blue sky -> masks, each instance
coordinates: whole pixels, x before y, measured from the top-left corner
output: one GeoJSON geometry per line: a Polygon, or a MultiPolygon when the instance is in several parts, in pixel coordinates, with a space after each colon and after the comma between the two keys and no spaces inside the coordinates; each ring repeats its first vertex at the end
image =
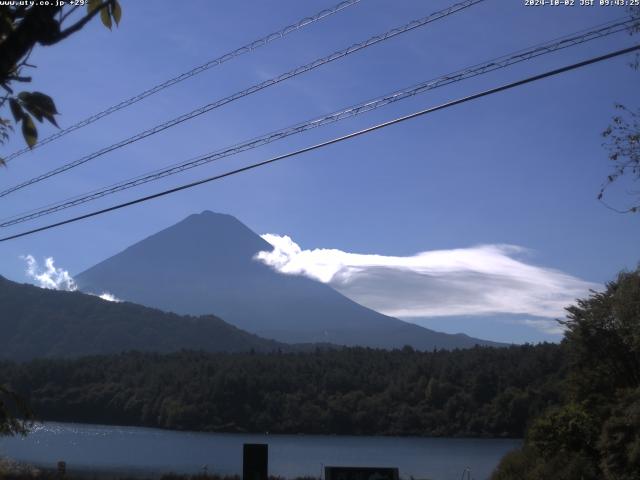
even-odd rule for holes
{"type": "MultiPolygon", "coordinates": [[[[446,251],[486,245],[514,245],[525,249],[517,254],[522,262],[598,285],[612,279],[618,270],[634,267],[639,260],[640,217],[614,214],[594,198],[609,169],[600,133],[608,124],[615,102],[638,105],[638,73],[627,67],[628,58],[620,58],[453,108],[282,163],[94,219],[0,245],[0,274],[17,281],[28,281],[20,255],[55,258],[56,263],[74,274],[192,213],[207,209],[233,214],[258,233],[287,235],[304,250],[335,249],[344,252],[403,257],[426,251],[446,251]]],[[[507,53],[625,15],[620,7],[525,7],[521,1],[488,0],[465,11],[280,84],[96,160],[77,169],[2,199],[2,218],[198,155],[507,53]]],[[[34,51],[33,89],[53,95],[61,114],[59,122],[63,127],[192,67],[329,6],[332,1],[216,2],[191,0],[178,12],[174,2],[123,2],[122,25],[110,33],[97,21],[60,45],[34,51]]],[[[240,57],[18,159],[0,172],[0,187],[5,188],[185,112],[393,27],[448,6],[451,2],[363,0],[355,6],[255,52],[240,57]]],[[[470,93],[632,44],[632,36],[617,35],[414,97],[391,106],[126,192],[47,218],[60,219],[282,153],[470,93]]],[[[494,315],[414,318],[419,324],[445,331],[463,331],[487,338],[519,342],[558,338],[532,325],[527,315],[503,313],[494,315]]],[[[611,192],[610,202],[624,204],[628,199],[622,187],[611,192]]],[[[2,150],[7,153],[23,146],[18,136],[2,150]]],[[[3,230],[4,235],[22,230],[17,227],[3,230]]],[[[55,130],[41,126],[42,137],[55,130]]]]}

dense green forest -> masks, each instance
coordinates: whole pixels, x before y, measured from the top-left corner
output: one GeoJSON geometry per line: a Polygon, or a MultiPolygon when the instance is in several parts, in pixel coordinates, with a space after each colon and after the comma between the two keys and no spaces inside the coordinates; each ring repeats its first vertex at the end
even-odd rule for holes
{"type": "Polygon", "coordinates": [[[408,348],[392,351],[352,348],[301,353],[253,354],[249,353],[221,354],[186,352],[165,355],[134,352],[111,356],[99,356],[77,359],[37,360],[21,364],[0,362],[0,376],[27,400],[40,419],[149,426],[175,429],[245,432],[465,436],[522,437],[528,421],[550,405],[558,404],[562,396],[559,383],[564,367],[562,348],[554,344],[503,348],[477,347],[469,350],[421,352],[408,348]]]}
{"type": "Polygon", "coordinates": [[[597,293],[569,308],[569,316],[563,346],[567,354],[567,373],[562,385],[566,393],[561,404],[551,407],[534,421],[527,432],[523,449],[505,456],[492,480],[522,479],[527,480],[549,479],[562,480],[640,480],[640,268],[633,272],[621,273],[616,281],[609,284],[605,292],[597,293]]]}

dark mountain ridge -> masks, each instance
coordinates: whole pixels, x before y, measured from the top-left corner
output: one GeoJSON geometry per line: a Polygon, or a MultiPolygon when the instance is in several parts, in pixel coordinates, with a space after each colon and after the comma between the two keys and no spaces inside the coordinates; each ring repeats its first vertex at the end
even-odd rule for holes
{"type": "Polygon", "coordinates": [[[187,349],[211,352],[245,352],[252,351],[266,352],[289,348],[288,346],[247,333],[212,315],[198,317],[178,315],[126,302],[121,303],[111,302],[84,293],[47,290],[30,285],[11,282],[0,275],[0,358],[22,361],[42,357],[76,357],[84,355],[108,354],[131,350],[168,353],[187,349]]]}
{"type": "Polygon", "coordinates": [[[75,277],[80,289],[87,292],[106,291],[126,300],[178,314],[201,315],[214,313],[240,328],[264,337],[290,343],[313,343],[317,342],[385,348],[400,348],[406,345],[423,350],[437,348],[464,348],[476,345],[500,345],[461,334],[454,335],[437,332],[381,314],[356,303],[324,284],[305,277],[281,274],[253,258],[258,252],[272,249],[271,245],[232,216],[205,211],[194,215],[137,243],[75,277]]]}

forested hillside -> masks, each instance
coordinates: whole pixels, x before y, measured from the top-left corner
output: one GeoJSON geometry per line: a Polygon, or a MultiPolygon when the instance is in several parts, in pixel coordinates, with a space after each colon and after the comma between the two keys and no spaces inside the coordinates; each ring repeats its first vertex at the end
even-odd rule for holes
{"type": "Polygon", "coordinates": [[[0,358],[18,360],[46,357],[75,357],[83,355],[116,353],[128,350],[171,352],[185,349],[234,352],[243,351],[269,351],[287,347],[282,344],[261,338],[237,328],[212,315],[197,317],[172,314],[130,303],[107,302],[97,297],[77,292],[67,292],[41,289],[31,285],[14,283],[0,276],[0,358]]]}
{"type": "Polygon", "coordinates": [[[37,360],[26,364],[0,363],[0,376],[24,396],[41,419],[150,426],[174,429],[245,432],[465,436],[521,437],[529,420],[551,405],[559,403],[562,393],[558,385],[564,366],[562,348],[554,344],[504,348],[479,347],[458,351],[417,352],[410,348],[392,351],[357,348],[309,353],[263,354],[213,354],[184,352],[166,355],[135,353],[68,360],[37,360]]]}
{"type": "Polygon", "coordinates": [[[608,284],[605,292],[592,294],[590,298],[577,301],[577,305],[568,308],[567,332],[563,343],[567,354],[567,375],[562,384],[566,394],[562,403],[546,410],[541,416],[535,419],[528,430],[522,450],[506,455],[492,479],[497,480],[509,480],[513,479],[534,480],[552,478],[556,480],[636,480],[640,478],[640,267],[634,271],[621,273],[616,281],[608,284]]]}

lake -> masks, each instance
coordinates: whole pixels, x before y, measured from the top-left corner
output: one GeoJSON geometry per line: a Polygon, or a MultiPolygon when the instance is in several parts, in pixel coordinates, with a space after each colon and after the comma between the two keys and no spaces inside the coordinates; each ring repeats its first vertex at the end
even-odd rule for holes
{"type": "Polygon", "coordinates": [[[445,480],[459,480],[465,467],[470,467],[474,480],[486,480],[503,455],[521,445],[521,440],[334,436],[238,434],[180,432],[156,429],[48,422],[35,425],[33,431],[25,438],[0,438],[0,456],[54,469],[58,460],[66,460],[70,473],[75,469],[113,470],[154,475],[167,472],[186,473],[202,472],[205,465],[210,473],[242,474],[242,444],[247,443],[267,443],[269,447],[269,474],[286,477],[307,476],[320,477],[324,465],[345,466],[383,466],[398,467],[402,478],[445,480]]]}

